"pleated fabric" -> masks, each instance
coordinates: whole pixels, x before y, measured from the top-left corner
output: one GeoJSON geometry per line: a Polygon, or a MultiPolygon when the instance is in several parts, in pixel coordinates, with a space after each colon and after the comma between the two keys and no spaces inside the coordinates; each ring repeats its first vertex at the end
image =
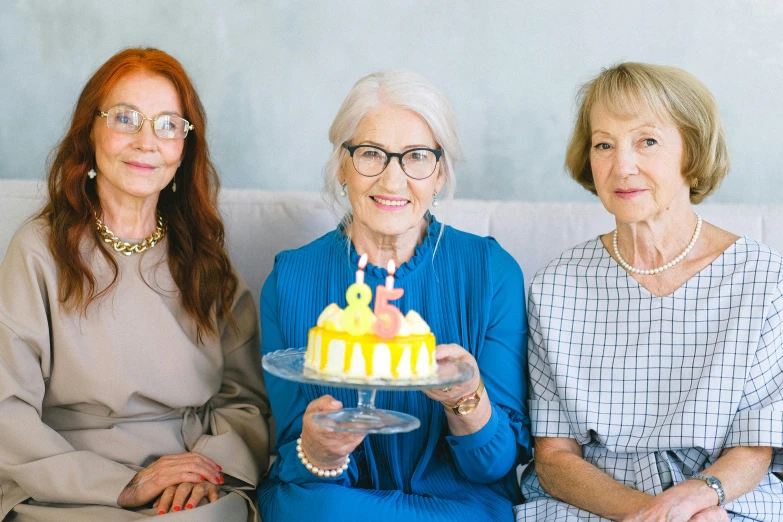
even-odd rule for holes
{"type": "MultiPolygon", "coordinates": [[[[530,460],[529,422],[525,405],[526,329],[522,275],[516,261],[491,238],[482,238],[443,226],[430,216],[426,239],[417,247],[413,257],[397,269],[394,286],[404,288],[404,296],[392,303],[404,313],[415,309],[430,324],[439,344],[456,343],[468,350],[477,360],[493,406],[492,420],[481,431],[464,437],[450,436],[443,407],[420,391],[378,391],[375,401],[376,407],[403,412],[419,418],[422,427],[407,433],[369,436],[353,453],[349,471],[340,478],[324,479],[312,476],[298,460],[294,447],[301,430],[301,418],[308,403],[328,393],[350,408],[357,404],[356,390],[292,383],[266,374],[267,387],[277,425],[277,461],[259,491],[259,502],[264,521],[324,519],[332,515],[343,520],[419,520],[424,521],[469,520],[513,520],[512,505],[521,500],[515,473],[516,464],[530,460]]],[[[299,249],[280,253],[262,292],[262,350],[265,354],[279,349],[306,347],[308,329],[314,325],[321,311],[331,302],[346,307],[345,291],[354,281],[359,257],[340,228],[299,249]]],[[[388,271],[368,264],[364,280],[372,289],[383,284],[388,271]]]]}

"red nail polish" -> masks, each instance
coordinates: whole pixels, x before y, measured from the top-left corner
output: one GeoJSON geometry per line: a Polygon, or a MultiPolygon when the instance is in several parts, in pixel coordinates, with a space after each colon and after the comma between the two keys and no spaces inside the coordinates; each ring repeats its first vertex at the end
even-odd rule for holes
{"type": "Polygon", "coordinates": [[[186,507],[186,509],[191,509],[193,508],[192,504],[187,504],[186,507]]]}
{"type": "Polygon", "coordinates": [[[226,482],[225,481],[224,477],[220,477],[220,482],[222,483],[226,482]]]}
{"type": "Polygon", "coordinates": [[[215,482],[220,482],[221,477],[220,476],[216,476],[215,480],[217,481],[215,482]]]}
{"type": "Polygon", "coordinates": [[[166,512],[162,510],[159,510],[158,514],[160,515],[164,515],[166,512]]]}
{"type": "Polygon", "coordinates": [[[200,476],[201,481],[205,481],[206,480],[204,476],[200,476]]]}
{"type": "Polygon", "coordinates": [[[179,506],[174,506],[174,511],[180,511],[181,509],[181,507],[179,506]]]}
{"type": "Polygon", "coordinates": [[[217,465],[218,470],[221,471],[222,471],[223,468],[219,465],[217,465]]]}

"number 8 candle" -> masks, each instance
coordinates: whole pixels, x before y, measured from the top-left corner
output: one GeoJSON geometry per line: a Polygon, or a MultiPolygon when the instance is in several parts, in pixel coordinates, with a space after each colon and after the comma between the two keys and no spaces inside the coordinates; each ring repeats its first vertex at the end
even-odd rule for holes
{"type": "Polygon", "coordinates": [[[372,312],[368,306],[372,298],[372,293],[370,287],[364,283],[364,269],[367,263],[367,254],[363,254],[360,258],[356,275],[356,282],[349,287],[346,292],[346,299],[348,304],[345,309],[342,319],[342,325],[345,331],[355,336],[363,335],[371,330],[373,317],[372,312]]]}

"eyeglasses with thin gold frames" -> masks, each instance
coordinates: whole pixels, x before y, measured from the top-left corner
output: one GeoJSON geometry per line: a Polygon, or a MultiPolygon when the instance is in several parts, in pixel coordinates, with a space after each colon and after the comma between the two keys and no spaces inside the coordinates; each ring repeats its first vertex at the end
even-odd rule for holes
{"type": "Polygon", "coordinates": [[[175,115],[165,114],[152,118],[148,118],[138,111],[124,107],[114,107],[106,111],[96,111],[96,116],[105,117],[107,122],[108,127],[123,133],[136,133],[140,131],[145,120],[152,122],[153,132],[162,139],[184,139],[187,135],[189,130],[193,130],[194,126],[185,119],[175,115]]]}

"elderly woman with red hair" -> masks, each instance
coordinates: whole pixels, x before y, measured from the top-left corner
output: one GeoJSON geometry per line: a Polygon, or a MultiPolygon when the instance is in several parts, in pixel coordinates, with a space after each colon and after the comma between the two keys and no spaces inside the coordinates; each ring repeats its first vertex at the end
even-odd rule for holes
{"type": "Polygon", "coordinates": [[[48,202],[41,213],[15,233],[0,270],[0,514],[16,521],[135,520],[179,510],[180,519],[251,520],[256,511],[242,490],[254,488],[268,461],[267,401],[258,358],[259,334],[252,295],[233,269],[224,247],[224,228],[216,206],[218,181],[207,150],[205,112],[183,67],[168,54],[154,49],[128,49],[113,56],[90,78],[77,103],[69,131],[60,144],[48,174],[48,202]]]}

